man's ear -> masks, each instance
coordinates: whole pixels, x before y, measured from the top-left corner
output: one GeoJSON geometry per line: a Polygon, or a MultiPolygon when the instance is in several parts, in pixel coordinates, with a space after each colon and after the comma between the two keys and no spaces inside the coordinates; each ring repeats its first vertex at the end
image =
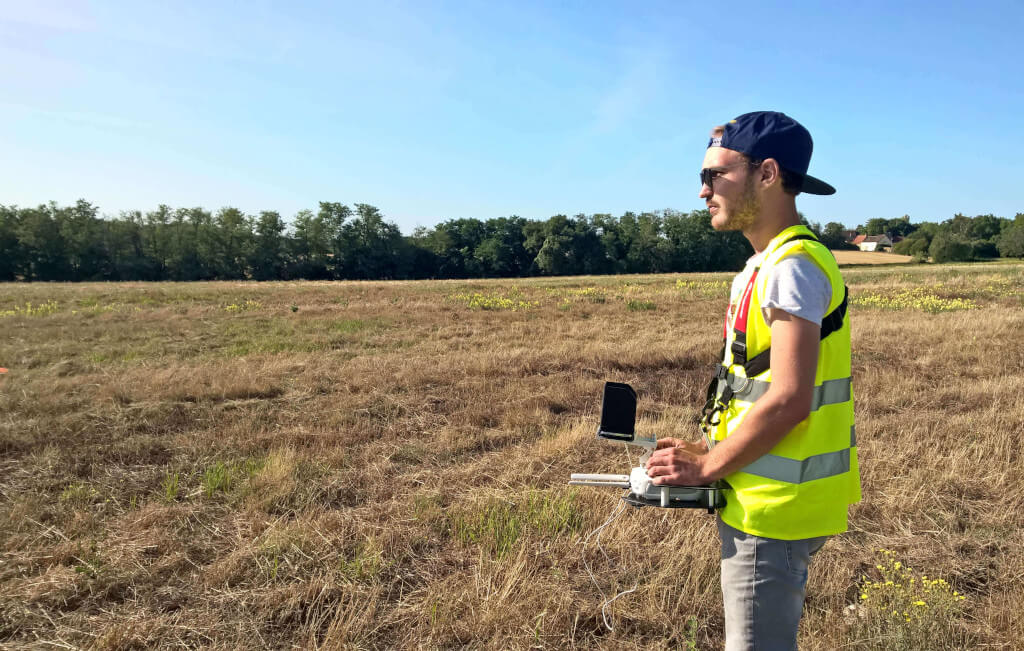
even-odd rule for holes
{"type": "Polygon", "coordinates": [[[780,167],[776,160],[772,158],[766,158],[760,166],[760,181],[763,186],[768,187],[773,185],[777,181],[781,182],[781,172],[780,167]]]}

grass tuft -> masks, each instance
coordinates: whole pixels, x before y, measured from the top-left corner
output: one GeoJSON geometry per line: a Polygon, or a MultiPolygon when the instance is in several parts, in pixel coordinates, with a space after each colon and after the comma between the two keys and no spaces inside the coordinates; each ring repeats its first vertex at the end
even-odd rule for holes
{"type": "Polygon", "coordinates": [[[627,302],[627,309],[631,311],[652,311],[656,309],[656,305],[653,301],[636,299],[629,299],[627,302]]]}
{"type": "Polygon", "coordinates": [[[240,483],[249,479],[264,466],[265,460],[250,458],[243,461],[226,463],[219,461],[208,467],[204,470],[201,480],[202,491],[206,497],[210,498],[219,493],[229,493],[240,483]]]}
{"type": "Polygon", "coordinates": [[[80,482],[76,482],[67,486],[61,493],[59,498],[62,503],[66,503],[75,506],[83,506],[89,504],[98,497],[97,491],[92,487],[80,482]]]}
{"type": "Polygon", "coordinates": [[[161,483],[162,493],[162,498],[168,503],[176,501],[179,491],[179,473],[170,473],[165,475],[161,483]]]}

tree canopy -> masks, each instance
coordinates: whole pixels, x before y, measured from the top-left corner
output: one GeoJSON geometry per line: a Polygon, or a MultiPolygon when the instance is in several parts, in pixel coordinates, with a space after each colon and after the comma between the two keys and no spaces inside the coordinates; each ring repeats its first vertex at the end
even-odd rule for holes
{"type": "MultiPolygon", "coordinates": [[[[718,271],[740,269],[753,250],[739,232],[715,232],[706,209],[684,213],[672,210],[639,213],[555,215],[546,220],[528,220],[515,215],[484,220],[455,218],[406,236],[373,205],[362,203],[319,202],[318,210],[300,210],[289,223],[276,210],[250,215],[230,206],[212,213],[202,208],[172,208],[164,204],[149,212],[130,211],[106,218],[88,201],[80,200],[70,207],[51,203],[34,207],[0,206],[0,280],[80,281],[85,280],[342,279],[400,279],[718,271]]],[[[1024,255],[1024,213],[1011,220],[988,215],[969,217],[959,214],[941,223],[911,224],[909,217],[871,219],[858,231],[904,237],[893,250],[939,261],[1024,255]]],[[[845,228],[835,221],[822,226],[804,221],[831,248],[843,248],[845,228]]]]}

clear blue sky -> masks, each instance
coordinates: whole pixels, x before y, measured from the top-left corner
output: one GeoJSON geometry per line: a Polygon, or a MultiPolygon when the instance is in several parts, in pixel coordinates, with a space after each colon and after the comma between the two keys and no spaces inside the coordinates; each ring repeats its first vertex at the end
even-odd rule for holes
{"type": "Polygon", "coordinates": [[[106,214],[158,205],[277,210],[287,217],[322,200],[373,203],[406,232],[453,218],[518,215],[536,220],[559,214],[702,208],[697,177],[709,128],[748,110],[782,110],[802,122],[816,139],[810,172],[839,188],[833,197],[800,197],[798,206],[811,220],[856,225],[872,217],[911,216],[913,221],[940,221],[957,213],[1011,216],[1024,210],[1024,2],[963,2],[697,2],[197,2],[0,0],[0,203],[21,205],[89,199],[106,214]]]}

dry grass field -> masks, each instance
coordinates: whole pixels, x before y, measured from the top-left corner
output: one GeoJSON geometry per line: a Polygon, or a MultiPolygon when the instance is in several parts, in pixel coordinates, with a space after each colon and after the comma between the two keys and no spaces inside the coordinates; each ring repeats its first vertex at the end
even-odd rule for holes
{"type": "Polygon", "coordinates": [[[836,250],[832,252],[838,263],[843,266],[858,265],[876,265],[908,263],[912,261],[912,256],[881,252],[846,250],[836,250]]]}
{"type": "MultiPolygon", "coordinates": [[[[616,508],[617,490],[567,487],[570,472],[626,472],[624,447],[594,439],[603,381],[627,381],[640,391],[640,429],[657,435],[696,436],[695,418],[718,345],[729,274],[482,281],[3,285],[0,297],[0,445],[0,647],[11,648],[575,648],[714,649],[723,642],[714,518],[693,510],[629,509],[602,531],[599,550],[591,534],[616,508]],[[636,586],[606,609],[613,632],[601,623],[604,600],[636,586]]],[[[844,272],[853,297],[854,377],[864,501],[851,509],[851,531],[827,543],[813,566],[800,640],[802,649],[1021,648],[1024,637],[1024,347],[1024,264],[851,268],[844,272]]]]}

